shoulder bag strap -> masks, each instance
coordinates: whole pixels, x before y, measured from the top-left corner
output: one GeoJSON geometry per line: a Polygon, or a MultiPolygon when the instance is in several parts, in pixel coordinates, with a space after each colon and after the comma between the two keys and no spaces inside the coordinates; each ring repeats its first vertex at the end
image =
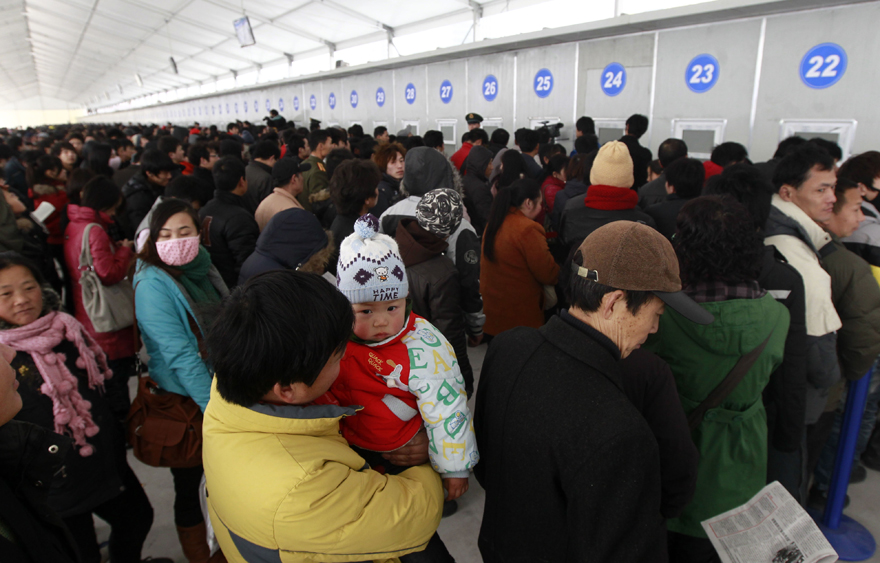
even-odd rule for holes
{"type": "Polygon", "coordinates": [[[693,432],[701,423],[706,412],[718,406],[729,396],[742,380],[762,353],[773,334],[772,330],[769,336],[754,349],[740,357],[738,361],[727,375],[706,398],[688,416],[689,429],[693,432]]]}
{"type": "Polygon", "coordinates": [[[92,228],[96,226],[101,227],[96,223],[90,223],[84,228],[81,244],[81,252],[79,262],[79,267],[80,271],[87,270],[93,270],[93,262],[90,250],[89,241],[89,235],[92,228]]]}

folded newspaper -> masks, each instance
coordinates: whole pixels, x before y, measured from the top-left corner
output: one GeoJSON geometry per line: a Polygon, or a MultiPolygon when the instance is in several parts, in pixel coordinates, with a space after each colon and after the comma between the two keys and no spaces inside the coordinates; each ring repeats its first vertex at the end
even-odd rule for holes
{"type": "Polygon", "coordinates": [[[838,559],[837,554],[811,517],[779,482],[775,481],[765,487],[745,504],[701,523],[723,563],[832,563],[838,559]]]}

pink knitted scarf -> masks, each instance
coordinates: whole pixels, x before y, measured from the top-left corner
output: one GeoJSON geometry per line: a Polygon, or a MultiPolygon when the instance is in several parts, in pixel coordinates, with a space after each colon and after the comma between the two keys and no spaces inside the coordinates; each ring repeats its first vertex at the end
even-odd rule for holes
{"type": "Polygon", "coordinates": [[[86,369],[90,388],[103,387],[103,381],[112,377],[103,350],[75,318],[65,313],[52,311],[28,325],[0,331],[0,342],[16,350],[30,354],[43,379],[40,391],[52,399],[55,431],[60,434],[68,433],[72,436],[81,456],[90,456],[94,450],[85,438],[95,436],[99,431],[90,414],[91,403],[85,400],[78,391],[78,381],[65,364],[66,356],[61,353],[57,353],[52,350],[65,339],[75,343],[79,354],[76,364],[80,369],[86,369]]]}

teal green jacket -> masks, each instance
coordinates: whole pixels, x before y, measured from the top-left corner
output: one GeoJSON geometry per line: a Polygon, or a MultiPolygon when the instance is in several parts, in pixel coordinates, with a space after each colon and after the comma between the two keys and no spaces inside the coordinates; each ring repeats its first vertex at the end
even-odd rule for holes
{"type": "MultiPolygon", "coordinates": [[[[138,260],[136,271],[133,281],[135,290],[136,320],[149,357],[149,375],[162,389],[192,398],[204,412],[209,399],[212,380],[212,371],[204,359],[200,357],[198,342],[189,325],[188,314],[195,319],[203,335],[208,331],[194,311],[193,305],[184,288],[163,270],[138,260]]],[[[208,276],[222,297],[228,295],[228,291],[216,269],[212,266],[208,276]]]]}
{"type": "Polygon", "coordinates": [[[767,346],[746,376],[720,406],[707,412],[701,425],[691,434],[700,454],[696,491],[693,499],[679,517],[668,521],[668,530],[696,537],[706,537],[700,522],[746,502],[766,484],[767,444],[767,426],[762,394],[771,374],[782,362],[789,321],[788,310],[769,295],[756,299],[740,299],[700,304],[716,317],[712,324],[703,326],[690,322],[669,308],[661,318],[658,332],[649,339],[645,346],[668,363],[673,371],[682,405],[687,415],[698,406],[732,369],[741,356],[758,346],[773,331],[767,346]]]}

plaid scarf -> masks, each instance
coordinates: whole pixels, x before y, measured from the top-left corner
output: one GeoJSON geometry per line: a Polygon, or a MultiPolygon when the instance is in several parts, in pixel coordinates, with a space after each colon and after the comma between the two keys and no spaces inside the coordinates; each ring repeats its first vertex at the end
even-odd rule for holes
{"type": "Polygon", "coordinates": [[[684,288],[685,293],[698,303],[716,302],[734,299],[756,299],[764,296],[767,292],[760,287],[757,281],[750,281],[731,284],[720,281],[713,282],[705,281],[684,288]]]}

